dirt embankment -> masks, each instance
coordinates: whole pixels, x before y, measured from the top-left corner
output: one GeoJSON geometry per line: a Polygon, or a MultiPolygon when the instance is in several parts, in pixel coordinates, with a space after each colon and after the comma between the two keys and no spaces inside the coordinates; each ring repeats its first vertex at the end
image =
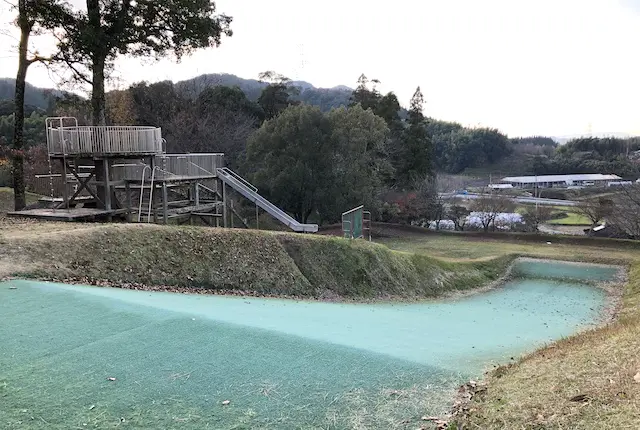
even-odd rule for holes
{"type": "Polygon", "coordinates": [[[382,245],[360,241],[350,241],[339,238],[256,231],[194,228],[122,224],[118,225],[86,225],[81,228],[44,231],[38,227],[36,234],[16,234],[5,231],[3,235],[3,275],[23,276],[97,283],[104,282],[114,285],[135,288],[149,286],[216,292],[328,299],[412,299],[438,296],[451,291],[467,290],[488,284],[501,276],[514,257],[508,256],[488,261],[461,263],[446,262],[426,256],[395,252],[382,245]]]}

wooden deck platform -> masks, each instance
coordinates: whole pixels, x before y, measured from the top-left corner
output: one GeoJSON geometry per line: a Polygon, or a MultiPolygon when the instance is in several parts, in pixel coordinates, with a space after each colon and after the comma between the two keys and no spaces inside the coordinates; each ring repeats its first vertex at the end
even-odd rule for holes
{"type": "MultiPolygon", "coordinates": [[[[154,178],[154,184],[156,187],[160,187],[164,181],[168,184],[182,182],[191,182],[199,180],[209,180],[216,179],[218,175],[159,175],[154,178]]],[[[131,188],[140,188],[140,185],[135,185],[136,183],[140,183],[140,178],[126,178],[122,181],[132,183],[131,188]]],[[[145,188],[150,188],[150,177],[145,180],[145,188]]]]}
{"type": "MultiPolygon", "coordinates": [[[[49,196],[40,196],[39,201],[56,203],[60,203],[64,201],[65,200],[61,197],[56,197],[52,198],[49,196]]],[[[77,203],[83,203],[92,202],[95,200],[93,196],[78,196],[73,200],[77,203]]]]}
{"type": "Polygon", "coordinates": [[[18,211],[8,212],[7,215],[13,217],[17,217],[34,218],[55,221],[67,221],[71,222],[75,221],[90,220],[98,218],[102,218],[111,215],[123,214],[127,212],[127,209],[109,210],[90,208],[73,208],[71,209],[33,209],[18,211]]]}

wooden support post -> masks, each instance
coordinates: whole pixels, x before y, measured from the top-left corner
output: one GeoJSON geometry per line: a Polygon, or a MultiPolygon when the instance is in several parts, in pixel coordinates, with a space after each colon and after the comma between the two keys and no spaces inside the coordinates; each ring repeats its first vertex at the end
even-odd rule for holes
{"type": "Polygon", "coordinates": [[[234,228],[234,219],[233,215],[234,209],[233,204],[233,200],[231,200],[230,203],[231,208],[230,219],[231,228],[234,228]]]}
{"type": "Polygon", "coordinates": [[[168,224],[168,193],[167,188],[166,181],[162,181],[162,196],[163,218],[163,224],[168,224]]]}
{"type": "Polygon", "coordinates": [[[103,180],[105,196],[105,200],[104,201],[106,210],[112,210],[112,191],[110,182],[109,161],[106,157],[102,160],[103,164],[103,169],[104,175],[103,180]]]}
{"type": "Polygon", "coordinates": [[[198,183],[196,181],[195,185],[194,202],[196,206],[199,206],[200,202],[200,188],[198,183]]]}
{"type": "Polygon", "coordinates": [[[158,209],[157,211],[158,206],[157,201],[158,203],[158,193],[156,189],[154,188],[157,188],[157,182],[151,186],[151,189],[153,189],[153,199],[151,200],[153,216],[154,223],[158,223],[158,209]]]}
{"type": "Polygon", "coordinates": [[[63,182],[63,195],[64,205],[65,209],[69,209],[69,204],[68,187],[66,173],[67,170],[66,161],[63,157],[61,160],[62,164],[62,172],[63,182]]]}
{"type": "Polygon", "coordinates": [[[259,229],[259,208],[257,204],[256,205],[255,207],[256,211],[256,229],[259,229]]]}
{"type": "Polygon", "coordinates": [[[130,184],[127,180],[125,183],[126,202],[127,206],[127,211],[126,218],[127,222],[132,222],[131,216],[132,214],[132,202],[130,184]]]}
{"type": "Polygon", "coordinates": [[[223,182],[222,190],[223,206],[222,211],[223,209],[223,228],[227,228],[228,224],[227,223],[227,196],[226,183],[223,182]]]}
{"type": "MultiPolygon", "coordinates": [[[[216,227],[220,228],[218,227],[220,227],[219,219],[221,218],[217,215],[220,215],[219,210],[219,205],[216,205],[215,210],[216,218],[215,216],[216,227]]],[[[219,197],[216,194],[216,203],[218,203],[217,197],[219,197]]]]}

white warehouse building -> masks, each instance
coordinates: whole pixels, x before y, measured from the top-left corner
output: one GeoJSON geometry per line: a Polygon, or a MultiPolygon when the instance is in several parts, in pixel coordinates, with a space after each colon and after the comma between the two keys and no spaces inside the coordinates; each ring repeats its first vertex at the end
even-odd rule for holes
{"type": "Polygon", "coordinates": [[[616,175],[610,174],[572,174],[568,175],[549,175],[527,176],[506,177],[501,179],[501,183],[505,184],[509,184],[516,188],[532,188],[536,186],[543,188],[550,188],[576,186],[606,186],[613,181],[620,181],[622,178],[616,175]]]}

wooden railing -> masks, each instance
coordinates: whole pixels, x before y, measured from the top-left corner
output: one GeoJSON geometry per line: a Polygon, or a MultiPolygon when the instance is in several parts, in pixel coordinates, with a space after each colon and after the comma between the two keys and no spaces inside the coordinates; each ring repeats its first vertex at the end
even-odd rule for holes
{"type": "MultiPolygon", "coordinates": [[[[40,174],[28,179],[26,185],[27,191],[34,193],[47,198],[62,198],[65,194],[69,196],[75,193],[78,186],[77,180],[70,174],[67,175],[66,189],[65,186],[64,180],[61,174],[56,174],[52,175],[48,174],[40,174]]],[[[84,189],[80,194],[80,196],[89,196],[90,194],[84,189]]],[[[87,175],[83,174],[80,176],[83,177],[87,175]]],[[[92,180],[89,184],[93,184],[92,180]]]]}
{"type": "Polygon", "coordinates": [[[192,154],[166,154],[155,156],[155,165],[166,175],[171,175],[179,177],[211,177],[216,176],[216,172],[217,168],[224,167],[224,158],[223,154],[215,153],[196,153],[192,154]]]}
{"type": "Polygon", "coordinates": [[[154,127],[128,126],[79,126],[75,127],[47,127],[47,140],[49,155],[101,155],[120,154],[124,155],[137,154],[161,154],[163,150],[162,143],[161,129],[154,127]]]}
{"type": "MultiPolygon", "coordinates": [[[[219,153],[196,153],[192,154],[169,154],[155,155],[154,160],[155,172],[153,175],[155,181],[162,180],[187,180],[193,178],[205,178],[216,177],[218,168],[224,167],[224,155],[219,153]]],[[[113,165],[111,179],[115,181],[121,180],[136,181],[141,181],[144,172],[145,181],[150,181],[152,175],[152,171],[149,165],[142,160],[133,162],[124,160],[113,165]]]]}

